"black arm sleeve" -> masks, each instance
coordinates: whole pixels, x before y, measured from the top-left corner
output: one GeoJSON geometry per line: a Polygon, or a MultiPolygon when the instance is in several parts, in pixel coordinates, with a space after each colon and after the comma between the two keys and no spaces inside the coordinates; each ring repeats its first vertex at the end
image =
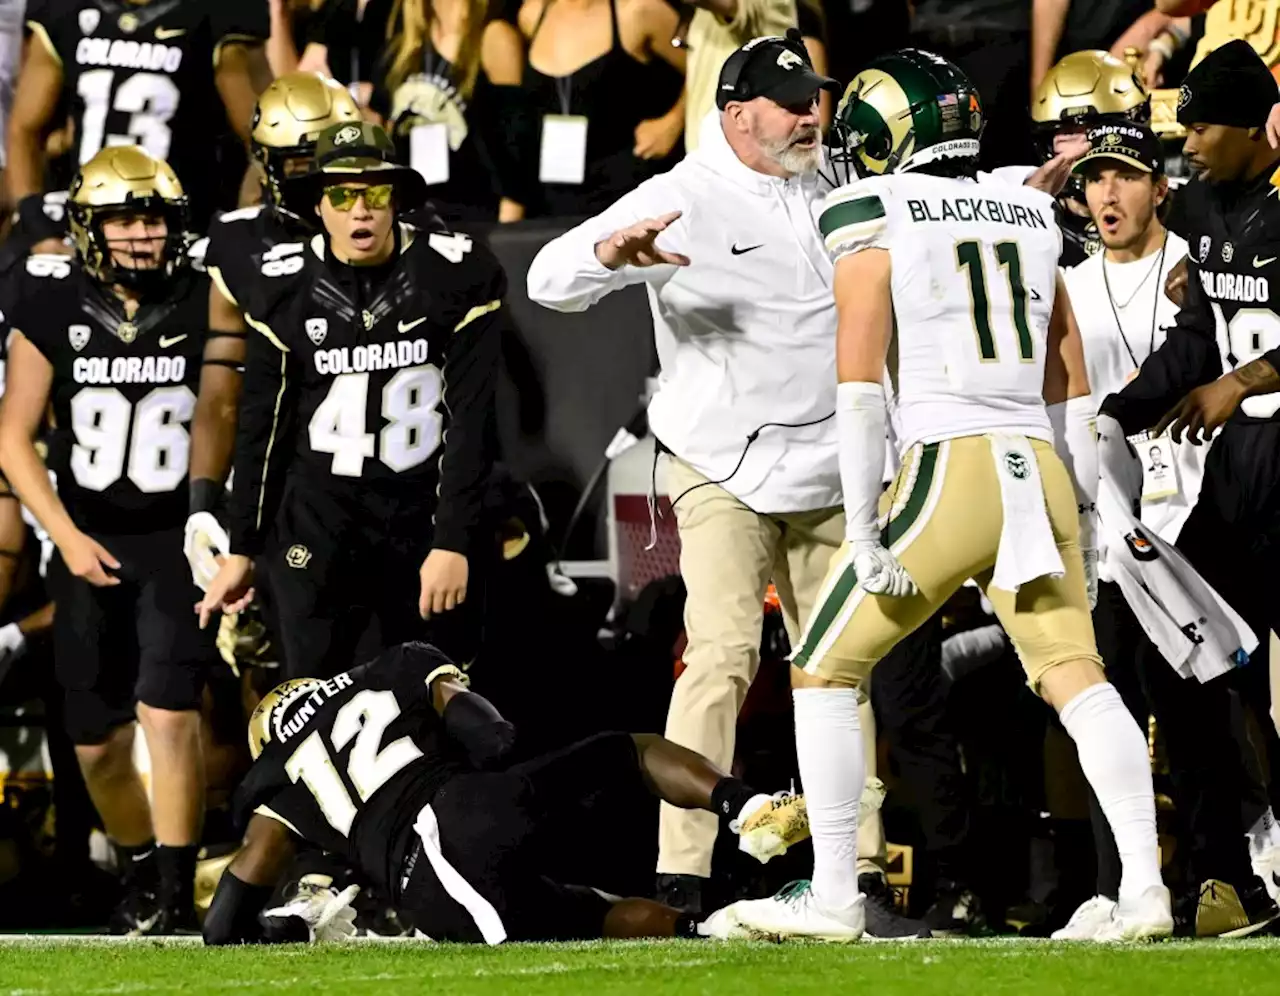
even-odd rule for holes
{"type": "Polygon", "coordinates": [[[1199,266],[1188,257],[1188,280],[1185,305],[1179,312],[1174,326],[1168,330],[1164,343],[1144,361],[1137,376],[1118,393],[1110,395],[1102,404],[1100,412],[1116,419],[1127,435],[1149,429],[1192,389],[1212,381],[1222,374],[1222,364],[1215,337],[1216,321],[1211,304],[1201,284],[1199,266]]]}
{"type": "Polygon", "coordinates": [[[273,891],[273,886],[254,886],[240,880],[229,869],[221,876],[203,925],[204,945],[211,946],[267,942],[267,937],[259,920],[259,915],[266,905],[273,891]]]}
{"type": "Polygon", "coordinates": [[[464,748],[473,767],[482,770],[492,767],[506,755],[515,741],[516,732],[513,724],[503,718],[494,706],[484,697],[472,692],[461,692],[453,696],[446,705],[442,715],[446,732],[451,739],[464,748]]]}
{"type": "Polygon", "coordinates": [[[231,547],[233,553],[254,556],[262,552],[265,539],[273,521],[284,468],[296,389],[289,381],[289,353],[261,332],[253,331],[246,342],[245,371],[238,417],[234,461],[235,484],[230,495],[229,512],[231,547]]]}
{"type": "Polygon", "coordinates": [[[494,401],[501,351],[501,323],[506,320],[502,297],[506,290],[504,273],[494,260],[491,273],[467,299],[472,305],[464,311],[446,352],[443,401],[448,417],[440,474],[439,499],[435,519],[433,547],[467,555],[476,538],[485,492],[494,461],[494,401]]]}

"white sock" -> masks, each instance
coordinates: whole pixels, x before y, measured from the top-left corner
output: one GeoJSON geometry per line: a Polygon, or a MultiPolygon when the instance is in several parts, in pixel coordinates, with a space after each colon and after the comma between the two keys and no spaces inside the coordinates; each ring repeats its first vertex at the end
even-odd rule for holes
{"type": "Polygon", "coordinates": [[[1268,807],[1247,833],[1250,844],[1250,854],[1256,857],[1269,848],[1280,845],[1280,828],[1277,824],[1272,809],[1268,807]]]}
{"type": "Polygon", "coordinates": [[[856,690],[848,688],[806,688],[793,690],[798,764],[807,806],[814,854],[813,893],[822,909],[837,914],[858,900],[857,859],[858,808],[865,778],[865,761],[856,690]]]}
{"type": "Polygon", "coordinates": [[[1081,768],[1094,791],[1111,828],[1122,862],[1121,899],[1135,899],[1150,887],[1162,885],[1151,772],[1146,739],[1112,684],[1104,683],[1091,686],[1071,700],[1062,710],[1060,719],[1075,743],[1081,768]]]}

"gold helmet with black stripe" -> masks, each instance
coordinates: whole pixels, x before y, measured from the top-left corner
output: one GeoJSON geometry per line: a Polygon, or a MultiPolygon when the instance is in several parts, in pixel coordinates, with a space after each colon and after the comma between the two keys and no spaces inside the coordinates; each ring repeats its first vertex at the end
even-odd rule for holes
{"type": "Polygon", "coordinates": [[[275,79],[260,96],[255,107],[251,132],[251,146],[253,154],[265,173],[264,193],[268,204],[306,219],[313,217],[309,205],[302,205],[300,210],[285,205],[286,180],[308,172],[320,133],[332,125],[361,120],[360,111],[347,89],[335,80],[316,72],[293,72],[275,79]]]}
{"type": "Polygon", "coordinates": [[[68,222],[76,252],[87,274],[103,282],[142,289],[162,282],[188,263],[188,201],[178,177],[167,163],[137,145],[105,147],[81,166],[73,179],[68,197],[68,222]],[[165,225],[164,245],[158,257],[153,250],[156,237],[139,235],[118,239],[113,247],[102,228],[107,221],[145,219],[149,229],[161,219],[165,225]]]}

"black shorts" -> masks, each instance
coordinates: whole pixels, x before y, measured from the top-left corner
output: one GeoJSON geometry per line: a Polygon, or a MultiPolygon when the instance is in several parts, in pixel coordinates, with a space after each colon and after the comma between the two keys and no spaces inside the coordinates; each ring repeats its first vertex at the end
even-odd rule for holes
{"type": "Polygon", "coordinates": [[[258,564],[265,567],[273,604],[275,631],[280,643],[284,677],[329,677],[401,643],[422,640],[438,646],[453,660],[468,662],[474,658],[479,634],[478,608],[484,600],[475,595],[480,581],[469,585],[469,597],[463,607],[426,622],[419,615],[420,568],[431,547],[432,504],[418,510],[399,507],[374,508],[357,513],[344,502],[294,485],[284,497],[268,547],[258,564]]]}
{"type": "Polygon", "coordinates": [[[607,848],[616,813],[646,793],[632,736],[622,733],[604,733],[498,773],[466,774],[448,781],[429,803],[438,825],[438,838],[430,844],[414,834],[401,865],[399,909],[410,917],[415,926],[433,939],[459,942],[556,941],[600,938],[611,901],[584,885],[563,884],[573,878],[564,856],[574,850],[607,848]]]}
{"type": "Polygon", "coordinates": [[[122,565],[115,573],[123,582],[116,586],[99,588],[71,575],[56,555],[48,571],[49,590],[56,604],[54,627],[55,670],[66,695],[66,726],[75,744],[102,743],[113,729],[132,721],[138,701],[156,708],[177,711],[199,709],[208,670],[217,663],[216,628],[200,631],[193,608],[201,593],[194,585],[183,551],[182,529],[137,536],[95,536],[122,565]]]}

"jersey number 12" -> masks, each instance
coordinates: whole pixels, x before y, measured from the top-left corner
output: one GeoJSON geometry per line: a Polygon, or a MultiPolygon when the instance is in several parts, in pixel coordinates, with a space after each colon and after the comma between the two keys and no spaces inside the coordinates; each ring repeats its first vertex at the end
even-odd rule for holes
{"type": "MultiPolygon", "coordinates": [[[[409,736],[403,736],[383,746],[382,739],[387,727],[400,715],[401,710],[394,692],[367,690],[359,693],[338,711],[328,738],[334,751],[341,751],[354,739],[347,765],[348,778],[362,802],[367,802],[370,797],[405,766],[423,756],[422,752],[409,736]]],[[[293,782],[302,781],[315,799],[328,822],[344,836],[348,836],[357,811],[319,731],[315,731],[305,738],[286,763],[285,768],[293,782]]]]}
{"type": "MultiPolygon", "coordinates": [[[[992,323],[992,312],[983,257],[983,244],[971,240],[958,243],[955,247],[957,269],[967,270],[971,300],[972,317],[980,356],[983,362],[994,362],[999,360],[992,323]]],[[[1021,259],[1018,243],[1006,240],[993,246],[998,267],[1005,268],[1012,305],[1012,322],[1015,330],[1019,356],[1022,361],[1030,361],[1034,358],[1032,337],[1028,320],[1027,291],[1024,285],[1021,259]]]]}

